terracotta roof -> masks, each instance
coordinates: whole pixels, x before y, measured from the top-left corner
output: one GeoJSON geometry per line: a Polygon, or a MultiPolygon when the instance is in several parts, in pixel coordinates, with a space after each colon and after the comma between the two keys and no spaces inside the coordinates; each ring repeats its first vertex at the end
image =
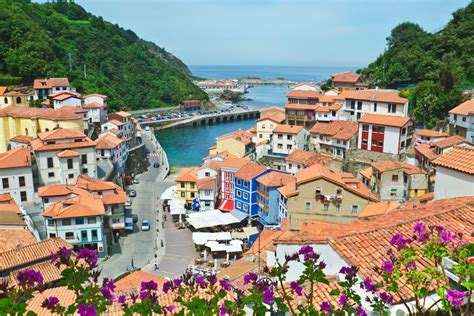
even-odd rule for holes
{"type": "Polygon", "coordinates": [[[62,279],[63,277],[60,273],[66,268],[63,266],[59,268],[54,264],[48,259],[48,260],[41,262],[29,265],[27,267],[23,267],[19,269],[11,271],[9,274],[9,285],[14,286],[18,286],[18,282],[16,276],[20,271],[28,269],[34,270],[40,272],[43,277],[43,281],[47,284],[50,283],[55,282],[62,279]]]}
{"type": "Polygon", "coordinates": [[[247,260],[243,259],[239,259],[231,264],[229,267],[225,268],[218,272],[216,276],[220,279],[226,278],[231,282],[251,272],[256,270],[258,267],[258,262],[256,261],[247,260]]]}
{"type": "Polygon", "coordinates": [[[104,181],[96,179],[97,178],[90,177],[83,175],[79,175],[76,180],[74,184],[78,187],[85,189],[92,192],[97,192],[113,190],[122,190],[122,188],[116,184],[110,181],[104,181]]]}
{"type": "Polygon", "coordinates": [[[69,139],[79,139],[84,138],[87,136],[81,131],[69,129],[59,128],[51,131],[44,132],[38,134],[38,138],[44,141],[60,140],[69,139]]]}
{"type": "Polygon", "coordinates": [[[43,217],[53,218],[55,219],[81,217],[98,216],[103,216],[105,213],[104,206],[99,195],[96,193],[91,193],[83,189],[76,188],[74,192],[75,196],[55,203],[47,207],[43,213],[43,217]]]}
{"type": "Polygon", "coordinates": [[[384,172],[392,170],[401,169],[412,170],[416,170],[418,171],[420,169],[413,165],[399,161],[395,160],[387,160],[383,161],[380,161],[372,163],[372,167],[373,169],[383,173],[384,172]]]}
{"type": "Polygon", "coordinates": [[[345,95],[346,100],[349,99],[361,100],[377,102],[404,104],[409,101],[408,99],[400,97],[398,91],[390,90],[382,90],[368,89],[366,90],[362,90],[348,91],[345,95]]]}
{"type": "Polygon", "coordinates": [[[215,186],[215,178],[211,177],[204,177],[206,178],[199,179],[197,182],[197,186],[199,190],[213,190],[215,186]]]}
{"type": "Polygon", "coordinates": [[[222,165],[223,165],[223,161],[215,160],[208,160],[201,165],[200,169],[208,168],[213,170],[215,171],[219,171],[222,165]]]}
{"type": "Polygon", "coordinates": [[[33,88],[36,89],[51,89],[52,87],[63,86],[69,86],[69,83],[68,78],[50,78],[48,79],[35,79],[34,81],[33,88]]]}
{"type": "Polygon", "coordinates": [[[339,111],[343,106],[340,104],[332,104],[334,105],[327,106],[323,106],[319,105],[316,109],[315,112],[319,112],[326,113],[333,111],[339,111]]]}
{"type": "Polygon", "coordinates": [[[20,247],[25,246],[36,243],[37,241],[30,231],[26,229],[22,230],[12,229],[0,229],[0,253],[16,249],[20,247]]]}
{"type": "Polygon", "coordinates": [[[104,204],[104,205],[108,205],[125,204],[128,200],[128,198],[124,191],[123,194],[111,194],[103,195],[101,199],[104,204]]]}
{"type": "Polygon", "coordinates": [[[62,101],[71,98],[71,97],[80,99],[80,95],[74,92],[70,91],[62,91],[60,92],[54,93],[49,95],[48,98],[55,100],[62,101]]]}
{"type": "Polygon", "coordinates": [[[358,123],[347,120],[338,120],[328,123],[317,123],[311,128],[310,133],[317,134],[327,135],[331,136],[336,139],[343,140],[348,140],[356,136],[358,131],[358,123]]]}
{"type": "Polygon", "coordinates": [[[303,128],[302,126],[290,125],[283,124],[279,124],[274,128],[273,133],[277,133],[294,134],[298,134],[303,128]]]}
{"type": "Polygon", "coordinates": [[[347,71],[345,72],[334,74],[330,77],[332,77],[332,81],[338,83],[336,82],[347,83],[355,83],[359,80],[360,76],[359,74],[354,73],[351,71],[347,71]]]}
{"type": "Polygon", "coordinates": [[[278,113],[271,113],[268,115],[263,115],[256,121],[258,122],[266,120],[270,120],[276,123],[281,123],[285,121],[285,114],[280,112],[278,113]]]}
{"type": "Polygon", "coordinates": [[[10,269],[30,263],[45,259],[49,260],[52,252],[58,251],[60,247],[65,247],[72,250],[73,246],[61,238],[57,237],[56,238],[52,238],[42,241],[0,253],[0,271],[10,269]]]}
{"type": "Polygon", "coordinates": [[[190,168],[186,168],[182,170],[176,179],[177,182],[197,182],[198,178],[197,177],[197,173],[199,169],[196,167],[192,167],[190,168]]]}
{"type": "Polygon", "coordinates": [[[11,196],[10,193],[2,193],[4,194],[0,194],[0,211],[4,211],[16,213],[18,215],[23,216],[22,212],[18,206],[15,201],[11,196]]]}
{"type": "Polygon", "coordinates": [[[285,109],[294,110],[304,110],[315,111],[318,107],[318,105],[306,104],[302,104],[286,103],[284,107],[285,109]]]}
{"type": "Polygon", "coordinates": [[[54,151],[70,149],[74,148],[95,147],[95,142],[90,139],[82,132],[77,130],[65,129],[60,128],[60,129],[55,130],[38,134],[38,138],[31,142],[31,146],[34,151],[54,151]],[[70,142],[62,143],[48,144],[48,142],[59,140],[65,140],[63,139],[74,140],[70,142]],[[78,141],[75,140],[82,140],[78,141]]]}
{"type": "Polygon", "coordinates": [[[432,142],[433,145],[439,148],[443,149],[454,146],[459,144],[466,143],[466,139],[461,136],[457,135],[453,135],[455,136],[451,136],[444,139],[439,140],[432,142]]]}
{"type": "Polygon", "coordinates": [[[408,117],[397,116],[389,115],[373,114],[365,113],[359,120],[358,118],[358,123],[374,124],[379,125],[392,126],[401,128],[411,121],[413,121],[408,117]]]}
{"type": "Polygon", "coordinates": [[[285,186],[280,187],[277,189],[280,193],[282,195],[287,198],[290,195],[288,194],[292,194],[296,192],[296,181],[292,182],[287,183],[285,186]]]}
{"type": "Polygon", "coordinates": [[[119,111],[119,112],[112,113],[110,114],[115,114],[122,117],[127,117],[131,116],[131,113],[123,111],[119,111]]]}
{"type": "Polygon", "coordinates": [[[91,93],[93,94],[84,95],[83,98],[84,99],[91,97],[98,97],[103,99],[107,99],[109,97],[107,96],[102,94],[96,93],[91,93]]]}
{"type": "Polygon", "coordinates": [[[234,176],[241,179],[249,181],[263,173],[267,170],[267,168],[263,166],[250,162],[243,166],[236,172],[234,176]]]}
{"type": "Polygon", "coordinates": [[[417,130],[415,133],[415,135],[421,136],[432,137],[446,137],[449,135],[446,133],[433,130],[423,129],[421,130],[417,130]]]}
{"type": "Polygon", "coordinates": [[[286,173],[276,171],[272,171],[262,176],[257,179],[257,182],[267,187],[277,187],[284,186],[290,182],[294,182],[296,178],[293,175],[286,173]]]}
{"type": "Polygon", "coordinates": [[[319,103],[334,103],[335,99],[336,96],[328,95],[325,94],[323,95],[319,98],[319,103]]]}
{"type": "Polygon", "coordinates": [[[321,96],[321,92],[316,90],[317,91],[309,90],[300,90],[294,89],[288,92],[288,98],[307,99],[317,99],[321,96]]]}
{"type": "Polygon", "coordinates": [[[88,110],[80,107],[70,106],[62,106],[57,110],[61,111],[68,112],[76,114],[81,115],[88,112],[88,110]]]}
{"type": "Polygon", "coordinates": [[[239,158],[230,156],[223,161],[222,167],[227,168],[233,168],[238,169],[250,162],[250,159],[247,157],[239,158]]]}
{"type": "Polygon", "coordinates": [[[108,132],[109,132],[115,135],[120,135],[122,132],[115,128],[111,128],[113,129],[108,129],[103,133],[108,132]]]}
{"type": "Polygon", "coordinates": [[[469,174],[474,175],[474,148],[464,147],[455,147],[448,152],[442,155],[433,161],[434,165],[443,167],[455,170],[461,172],[469,174]]]}
{"type": "Polygon", "coordinates": [[[0,154],[0,169],[20,168],[31,167],[32,163],[30,151],[27,148],[21,147],[16,148],[0,154]]]}
{"type": "Polygon", "coordinates": [[[130,273],[122,278],[118,279],[114,283],[116,287],[115,291],[119,292],[132,289],[141,289],[141,283],[152,280],[159,284],[160,288],[167,280],[160,276],[150,273],[138,270],[130,273]]]}
{"type": "Polygon", "coordinates": [[[317,163],[319,164],[326,165],[330,162],[330,158],[323,156],[318,153],[314,152],[310,152],[298,149],[297,149],[290,153],[286,159],[286,161],[295,163],[303,165],[304,167],[308,167],[313,165],[317,163]]]}
{"type": "Polygon", "coordinates": [[[7,92],[8,88],[7,86],[0,86],[0,96],[2,96],[7,92]]]}
{"type": "Polygon", "coordinates": [[[418,197],[418,202],[422,203],[432,201],[434,198],[434,192],[431,192],[427,193],[418,197]]]}
{"type": "Polygon", "coordinates": [[[435,146],[434,147],[433,143],[424,143],[426,144],[422,144],[415,146],[415,151],[419,153],[424,156],[431,161],[437,158],[439,156],[433,150],[435,146]]]}
{"type": "Polygon", "coordinates": [[[372,167],[368,167],[368,168],[363,169],[358,172],[365,178],[370,180],[370,179],[372,175],[373,171],[372,167]]]}
{"type": "Polygon", "coordinates": [[[56,154],[57,157],[62,158],[69,158],[76,157],[80,156],[80,153],[76,151],[70,150],[65,150],[56,154]]]}
{"type": "Polygon", "coordinates": [[[103,134],[95,141],[96,145],[96,149],[111,149],[115,148],[120,145],[123,141],[123,140],[110,134],[103,134]]]}
{"type": "Polygon", "coordinates": [[[38,188],[38,195],[43,198],[46,197],[65,196],[74,193],[76,189],[77,188],[71,185],[57,184],[53,184],[51,185],[45,186],[38,188]]]}
{"type": "Polygon", "coordinates": [[[33,139],[33,137],[24,135],[18,135],[10,139],[10,142],[15,142],[28,144],[28,146],[33,139]]]}
{"type": "Polygon", "coordinates": [[[81,119],[81,116],[71,112],[52,109],[48,109],[32,107],[16,106],[11,105],[7,107],[0,110],[0,117],[4,117],[25,118],[34,119],[39,118],[51,120],[74,120],[81,119]]]}
{"type": "Polygon", "coordinates": [[[0,210],[0,226],[19,226],[27,228],[25,223],[22,219],[13,208],[7,205],[5,205],[7,210],[0,210]]]}
{"type": "Polygon", "coordinates": [[[252,139],[252,134],[246,131],[240,130],[238,130],[224,135],[222,135],[216,138],[216,142],[231,138],[239,141],[246,144],[251,143],[252,139]]]}
{"type": "Polygon", "coordinates": [[[90,103],[85,103],[83,106],[84,109],[96,108],[100,108],[104,107],[104,104],[103,104],[96,102],[88,102],[90,103]]]}
{"type": "Polygon", "coordinates": [[[470,99],[462,103],[449,111],[450,114],[455,114],[460,115],[467,116],[472,113],[474,113],[474,99],[470,99]]]}
{"type": "Polygon", "coordinates": [[[125,124],[115,119],[111,119],[113,120],[110,120],[107,122],[117,126],[121,126],[125,124]]]}
{"type": "Polygon", "coordinates": [[[384,202],[380,202],[367,205],[362,211],[362,212],[358,214],[358,218],[366,218],[386,214],[393,210],[398,208],[400,206],[400,202],[396,201],[382,201],[384,202]]]}
{"type": "Polygon", "coordinates": [[[74,303],[76,299],[76,296],[73,290],[69,290],[65,285],[61,287],[57,287],[49,288],[41,292],[35,292],[32,297],[27,303],[26,311],[31,311],[35,313],[35,315],[42,316],[47,316],[51,315],[51,311],[46,308],[42,307],[43,302],[51,296],[59,298],[61,306],[68,306],[74,303]]]}

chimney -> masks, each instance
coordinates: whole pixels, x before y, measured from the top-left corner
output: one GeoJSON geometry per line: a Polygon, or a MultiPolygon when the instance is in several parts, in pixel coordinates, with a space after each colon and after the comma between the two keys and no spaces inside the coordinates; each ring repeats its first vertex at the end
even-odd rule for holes
{"type": "Polygon", "coordinates": [[[19,243],[16,243],[16,248],[20,248],[22,246],[21,243],[17,242],[19,243]]]}

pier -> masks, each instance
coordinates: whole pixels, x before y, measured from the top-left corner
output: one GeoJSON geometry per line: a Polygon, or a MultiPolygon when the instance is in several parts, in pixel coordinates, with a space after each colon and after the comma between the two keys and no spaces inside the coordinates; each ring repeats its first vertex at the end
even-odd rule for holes
{"type": "Polygon", "coordinates": [[[295,82],[284,79],[268,79],[248,78],[242,78],[238,79],[239,84],[248,85],[246,86],[265,85],[282,85],[289,86],[297,83],[295,82]]]}

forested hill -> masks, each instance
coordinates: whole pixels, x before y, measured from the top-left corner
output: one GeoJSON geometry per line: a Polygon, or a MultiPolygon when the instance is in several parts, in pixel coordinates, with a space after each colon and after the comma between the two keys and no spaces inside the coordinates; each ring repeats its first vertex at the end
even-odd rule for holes
{"type": "Polygon", "coordinates": [[[99,92],[110,96],[109,104],[113,109],[125,109],[130,110],[175,105],[183,100],[192,98],[207,99],[206,94],[193,85],[189,71],[185,64],[170,53],[150,42],[142,40],[134,33],[104,20],[87,12],[79,5],[72,3],[53,3],[39,4],[24,0],[0,0],[0,85],[18,82],[30,84],[34,78],[45,77],[68,77],[79,92],[88,93],[99,92]],[[69,53],[71,57],[71,72],[69,68],[69,53]]]}
{"type": "Polygon", "coordinates": [[[409,96],[411,113],[419,121],[430,127],[438,120],[446,117],[448,111],[463,100],[462,89],[472,88],[474,81],[474,2],[471,2],[468,6],[453,13],[451,21],[435,33],[426,32],[417,24],[406,22],[395,27],[387,39],[387,50],[365,69],[359,71],[367,76],[372,84],[383,87],[398,88],[415,83],[416,87],[403,92],[409,96]]]}

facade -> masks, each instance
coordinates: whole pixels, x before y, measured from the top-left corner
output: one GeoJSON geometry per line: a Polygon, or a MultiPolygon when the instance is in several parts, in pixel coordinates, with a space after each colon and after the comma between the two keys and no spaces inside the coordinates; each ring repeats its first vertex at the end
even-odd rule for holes
{"type": "Polygon", "coordinates": [[[314,152],[310,152],[297,149],[292,152],[286,159],[286,172],[291,173],[289,174],[295,175],[297,171],[304,169],[311,166],[315,164],[319,164],[326,165],[329,163],[330,159],[319,154],[314,152]]]}
{"type": "Polygon", "coordinates": [[[358,130],[358,149],[366,150],[376,152],[394,154],[399,154],[404,153],[411,144],[415,123],[408,117],[373,114],[366,114],[358,120],[359,127],[358,130]]]}
{"type": "Polygon", "coordinates": [[[208,176],[197,180],[197,184],[199,201],[201,211],[208,211],[216,209],[216,205],[218,194],[218,190],[217,182],[215,177],[208,176]]]}
{"type": "Polygon", "coordinates": [[[247,156],[253,153],[255,149],[255,145],[252,141],[252,135],[249,131],[238,130],[233,132],[220,136],[216,138],[216,143],[215,147],[211,147],[208,154],[213,155],[218,154],[222,152],[228,152],[240,158],[247,156]]]}
{"type": "Polygon", "coordinates": [[[298,149],[302,150],[306,148],[306,146],[308,131],[301,126],[292,125],[288,125],[278,124],[274,129],[272,133],[271,141],[272,145],[272,153],[274,154],[286,156],[290,154],[295,150],[298,149]]]}
{"type": "Polygon", "coordinates": [[[470,196],[474,196],[474,148],[464,147],[454,147],[453,149],[434,160],[432,165],[436,166],[436,181],[434,191],[434,200],[457,197],[470,196]]]}
{"type": "Polygon", "coordinates": [[[20,147],[26,148],[30,148],[30,144],[33,139],[33,137],[29,136],[19,135],[10,139],[10,144],[9,142],[8,146],[10,149],[14,149],[20,147]]]}
{"type": "Polygon", "coordinates": [[[331,76],[333,88],[340,91],[347,90],[361,90],[368,89],[368,83],[364,82],[360,75],[356,74],[351,71],[341,72],[343,73],[334,74],[331,76]]]}
{"type": "Polygon", "coordinates": [[[250,218],[258,215],[258,206],[257,201],[258,197],[257,190],[257,179],[261,176],[271,171],[265,167],[252,163],[248,163],[240,168],[235,174],[234,199],[234,209],[243,213],[250,218]]]}
{"type": "Polygon", "coordinates": [[[187,208],[191,208],[193,200],[198,199],[198,189],[197,185],[198,177],[197,175],[198,171],[198,167],[187,168],[182,170],[176,179],[177,197],[180,200],[184,201],[187,208]]]}
{"type": "Polygon", "coordinates": [[[274,114],[272,113],[263,117],[261,113],[261,118],[256,121],[256,128],[255,135],[253,138],[253,142],[256,144],[269,142],[274,128],[279,124],[282,124],[285,120],[285,116],[284,112],[274,114]]]}
{"type": "Polygon", "coordinates": [[[293,175],[275,170],[270,171],[257,179],[257,195],[258,214],[261,224],[265,226],[281,225],[280,210],[280,195],[278,191],[278,188],[286,185],[291,182],[294,182],[296,179],[293,175]]]}
{"type": "Polygon", "coordinates": [[[235,176],[236,172],[250,161],[248,158],[239,158],[230,156],[224,160],[220,169],[221,170],[220,183],[220,204],[218,208],[222,211],[226,211],[228,212],[234,210],[234,196],[235,176]]]}
{"type": "Polygon", "coordinates": [[[469,130],[472,116],[474,113],[474,99],[470,99],[462,103],[449,111],[449,131],[450,135],[459,135],[466,138],[469,130]]]}
{"type": "Polygon", "coordinates": [[[308,129],[312,127],[315,124],[316,120],[315,110],[318,108],[318,102],[322,95],[320,91],[314,88],[305,88],[306,84],[301,86],[298,86],[290,91],[288,94],[288,102],[285,107],[286,124],[302,126],[308,129]]]}
{"type": "Polygon", "coordinates": [[[76,130],[64,129],[57,129],[47,132],[40,133],[36,139],[31,142],[31,146],[36,160],[39,176],[39,181],[41,185],[55,184],[58,183],[65,184],[70,183],[80,175],[84,175],[95,178],[97,174],[96,149],[95,151],[96,144],[82,132],[76,130]]]}
{"type": "Polygon", "coordinates": [[[33,201],[34,195],[34,189],[32,169],[32,158],[29,149],[21,147],[16,148],[0,154],[0,165],[1,193],[9,193],[18,205],[24,202],[33,201]]]}
{"type": "Polygon", "coordinates": [[[316,123],[310,131],[310,149],[317,152],[323,152],[343,160],[347,157],[347,151],[351,148],[357,148],[357,142],[358,126],[356,122],[348,121],[336,121],[329,123],[316,123]]]}
{"type": "Polygon", "coordinates": [[[65,106],[79,108],[83,107],[82,106],[82,101],[79,94],[69,91],[60,91],[62,92],[58,92],[48,95],[49,103],[50,106],[57,110],[65,106]]]}
{"type": "Polygon", "coordinates": [[[83,97],[84,103],[83,108],[87,110],[87,119],[89,124],[102,124],[106,122],[108,113],[107,106],[107,101],[108,97],[106,95],[98,94],[91,94],[83,97]]]}
{"type": "Polygon", "coordinates": [[[356,218],[365,206],[371,203],[380,201],[375,195],[371,194],[367,186],[355,178],[350,174],[336,172],[322,165],[317,164],[308,168],[301,170],[296,173],[296,182],[291,182],[283,189],[286,195],[287,201],[288,229],[293,230],[299,230],[302,224],[308,220],[321,220],[333,222],[349,222],[356,218]]]}
{"type": "Polygon", "coordinates": [[[0,109],[7,107],[11,105],[16,106],[22,106],[26,107],[29,106],[33,98],[33,96],[31,93],[18,91],[9,91],[10,89],[8,87],[4,86],[0,86],[0,109]]]}
{"type": "Polygon", "coordinates": [[[201,107],[201,101],[199,100],[184,100],[180,105],[180,109],[183,111],[189,112],[196,111],[200,111],[201,107]]]}
{"type": "Polygon", "coordinates": [[[48,78],[44,79],[35,79],[34,81],[33,88],[35,92],[35,99],[45,99],[51,94],[63,91],[69,91],[71,90],[68,78],[48,78]]]}
{"type": "Polygon", "coordinates": [[[4,152],[8,149],[9,140],[19,135],[28,136],[36,138],[39,133],[52,130],[58,128],[71,129],[83,132],[84,130],[84,124],[81,116],[70,112],[58,110],[37,108],[33,107],[13,106],[9,106],[3,109],[0,109],[0,152],[4,152]]]}
{"type": "MultiPolygon", "coordinates": [[[[122,128],[117,128],[123,132],[123,136],[126,140],[126,143],[129,149],[136,145],[136,128],[131,115],[130,113],[122,111],[121,111],[109,114],[108,119],[111,121],[117,121],[121,123],[122,123],[122,128]]],[[[121,126],[116,126],[119,127],[121,126]]]]}
{"type": "Polygon", "coordinates": [[[448,137],[448,134],[446,133],[432,130],[428,130],[424,129],[425,130],[417,130],[414,135],[415,135],[416,146],[417,145],[432,142],[433,142],[444,139],[444,138],[448,137]]]}
{"type": "Polygon", "coordinates": [[[128,149],[124,140],[115,136],[114,134],[106,132],[108,133],[101,134],[97,140],[95,141],[96,145],[96,159],[109,159],[117,170],[118,174],[123,174],[125,164],[128,158],[128,149]]]}
{"type": "Polygon", "coordinates": [[[408,116],[408,99],[400,97],[398,91],[394,90],[387,90],[373,89],[370,90],[346,91],[344,94],[345,102],[343,110],[346,118],[356,122],[359,119],[365,114],[371,114],[393,116],[401,116],[405,117],[408,116]]]}

